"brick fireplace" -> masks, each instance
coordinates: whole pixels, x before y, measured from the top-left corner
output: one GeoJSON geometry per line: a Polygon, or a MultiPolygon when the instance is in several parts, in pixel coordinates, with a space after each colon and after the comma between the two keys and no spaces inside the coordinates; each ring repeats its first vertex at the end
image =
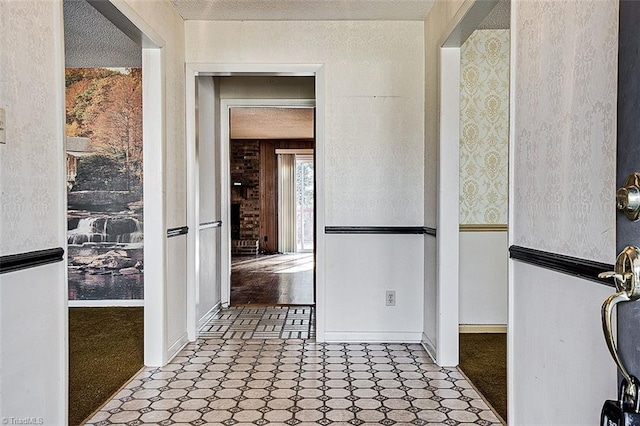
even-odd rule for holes
{"type": "Polygon", "coordinates": [[[258,141],[246,140],[233,140],[230,147],[231,189],[231,199],[232,209],[231,226],[232,236],[231,251],[233,255],[254,255],[258,253],[260,233],[260,196],[259,192],[260,178],[260,146],[258,141]]]}

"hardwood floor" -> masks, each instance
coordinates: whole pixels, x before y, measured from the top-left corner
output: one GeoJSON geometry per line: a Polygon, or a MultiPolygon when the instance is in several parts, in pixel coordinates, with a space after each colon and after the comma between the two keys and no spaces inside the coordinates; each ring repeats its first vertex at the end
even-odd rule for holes
{"type": "Polygon", "coordinates": [[[231,305],[314,305],[314,258],[312,253],[252,256],[238,256],[232,258],[231,289],[231,305]]]}

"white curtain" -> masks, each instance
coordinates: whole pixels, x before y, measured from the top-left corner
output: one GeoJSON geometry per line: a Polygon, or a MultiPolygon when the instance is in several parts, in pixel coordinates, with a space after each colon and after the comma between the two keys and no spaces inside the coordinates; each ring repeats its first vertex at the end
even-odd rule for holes
{"type": "Polygon", "coordinates": [[[295,155],[291,154],[278,154],[278,251],[282,253],[291,253],[296,251],[296,203],[295,180],[295,155]]]}

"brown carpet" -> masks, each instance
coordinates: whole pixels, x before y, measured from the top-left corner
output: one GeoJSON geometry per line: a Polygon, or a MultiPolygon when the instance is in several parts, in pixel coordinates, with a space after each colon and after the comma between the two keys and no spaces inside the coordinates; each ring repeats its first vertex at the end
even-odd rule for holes
{"type": "Polygon", "coordinates": [[[504,420],[507,418],[507,372],[506,363],[507,359],[506,334],[480,333],[465,333],[460,335],[460,368],[504,420]]]}
{"type": "Polygon", "coordinates": [[[143,366],[143,307],[102,307],[100,308],[69,308],[69,425],[78,425],[105,402],[143,366]]]}

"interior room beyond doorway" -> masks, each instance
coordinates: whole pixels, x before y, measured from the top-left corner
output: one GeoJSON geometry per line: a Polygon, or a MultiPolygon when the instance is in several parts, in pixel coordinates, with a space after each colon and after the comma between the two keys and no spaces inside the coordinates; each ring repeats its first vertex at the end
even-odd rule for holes
{"type": "Polygon", "coordinates": [[[230,305],[314,305],[314,285],[315,179],[314,174],[315,110],[310,107],[232,107],[229,112],[231,266],[230,305]]]}

